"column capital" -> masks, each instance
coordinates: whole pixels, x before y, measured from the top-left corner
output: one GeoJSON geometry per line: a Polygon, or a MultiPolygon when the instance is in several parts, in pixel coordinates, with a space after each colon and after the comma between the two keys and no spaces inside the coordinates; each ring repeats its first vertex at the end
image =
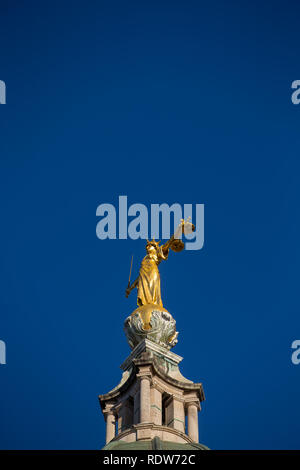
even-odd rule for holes
{"type": "Polygon", "coordinates": [[[136,376],[139,382],[140,382],[145,379],[149,381],[151,385],[152,383],[152,377],[151,373],[148,372],[144,373],[145,372],[136,374],[136,376]]]}
{"type": "Polygon", "coordinates": [[[105,408],[103,410],[103,414],[106,418],[107,415],[114,415],[115,413],[115,404],[110,403],[106,403],[105,406],[105,408]]]}
{"type": "Polygon", "coordinates": [[[187,401],[185,401],[185,405],[187,409],[191,406],[193,405],[196,406],[197,410],[200,411],[201,409],[200,401],[197,399],[191,399],[187,401]]]}
{"type": "Polygon", "coordinates": [[[151,363],[150,365],[146,364],[148,365],[139,365],[137,369],[136,376],[147,375],[152,375],[152,367],[151,363]]]}
{"type": "Polygon", "coordinates": [[[171,396],[173,399],[174,400],[185,404],[185,398],[183,396],[175,395],[177,394],[172,394],[171,396]]]}

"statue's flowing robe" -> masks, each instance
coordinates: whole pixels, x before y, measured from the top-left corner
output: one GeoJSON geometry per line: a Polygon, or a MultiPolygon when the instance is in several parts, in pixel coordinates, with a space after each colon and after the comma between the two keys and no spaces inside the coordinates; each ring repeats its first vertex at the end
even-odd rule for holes
{"type": "Polygon", "coordinates": [[[168,253],[164,254],[160,246],[157,252],[157,260],[150,255],[146,255],[142,260],[140,269],[139,273],[138,284],[138,289],[137,304],[140,306],[150,304],[155,304],[163,308],[161,297],[160,276],[158,266],[162,260],[166,260],[168,257],[168,253]]]}

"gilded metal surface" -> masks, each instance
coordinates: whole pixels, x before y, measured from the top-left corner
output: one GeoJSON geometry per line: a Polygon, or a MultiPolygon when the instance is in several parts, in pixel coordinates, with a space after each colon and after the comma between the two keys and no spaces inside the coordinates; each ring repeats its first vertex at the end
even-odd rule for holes
{"type": "MultiPolygon", "coordinates": [[[[183,250],[184,244],[180,238],[181,233],[189,233],[195,230],[194,225],[187,219],[186,221],[182,220],[175,233],[166,243],[160,246],[158,242],[153,239],[152,241],[147,241],[146,249],[147,255],[142,259],[138,277],[130,286],[130,281],[126,290],[126,297],[128,297],[131,291],[136,287],[138,291],[137,296],[137,305],[141,306],[153,304],[163,308],[163,305],[161,297],[160,276],[158,268],[159,265],[162,260],[167,260],[169,253],[169,249],[175,252],[179,252],[183,250]]],[[[144,323],[149,324],[149,319],[144,323]]]]}

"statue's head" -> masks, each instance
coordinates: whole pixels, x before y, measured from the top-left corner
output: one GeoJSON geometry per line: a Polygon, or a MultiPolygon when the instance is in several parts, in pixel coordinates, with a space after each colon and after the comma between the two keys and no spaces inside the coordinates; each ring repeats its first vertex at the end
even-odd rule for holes
{"type": "Polygon", "coordinates": [[[148,254],[152,253],[156,253],[158,250],[160,241],[156,242],[154,239],[151,241],[147,240],[146,250],[148,254]]]}

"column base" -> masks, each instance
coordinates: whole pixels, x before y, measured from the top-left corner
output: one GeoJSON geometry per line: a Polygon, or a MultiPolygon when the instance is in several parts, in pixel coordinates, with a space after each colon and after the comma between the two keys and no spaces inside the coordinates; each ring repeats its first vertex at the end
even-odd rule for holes
{"type": "Polygon", "coordinates": [[[140,423],[142,424],[133,425],[131,428],[127,429],[116,436],[112,441],[134,442],[142,440],[152,440],[155,436],[159,437],[163,441],[170,441],[178,443],[193,443],[195,442],[184,433],[171,427],[165,426],[156,425],[152,423],[140,423]]]}

